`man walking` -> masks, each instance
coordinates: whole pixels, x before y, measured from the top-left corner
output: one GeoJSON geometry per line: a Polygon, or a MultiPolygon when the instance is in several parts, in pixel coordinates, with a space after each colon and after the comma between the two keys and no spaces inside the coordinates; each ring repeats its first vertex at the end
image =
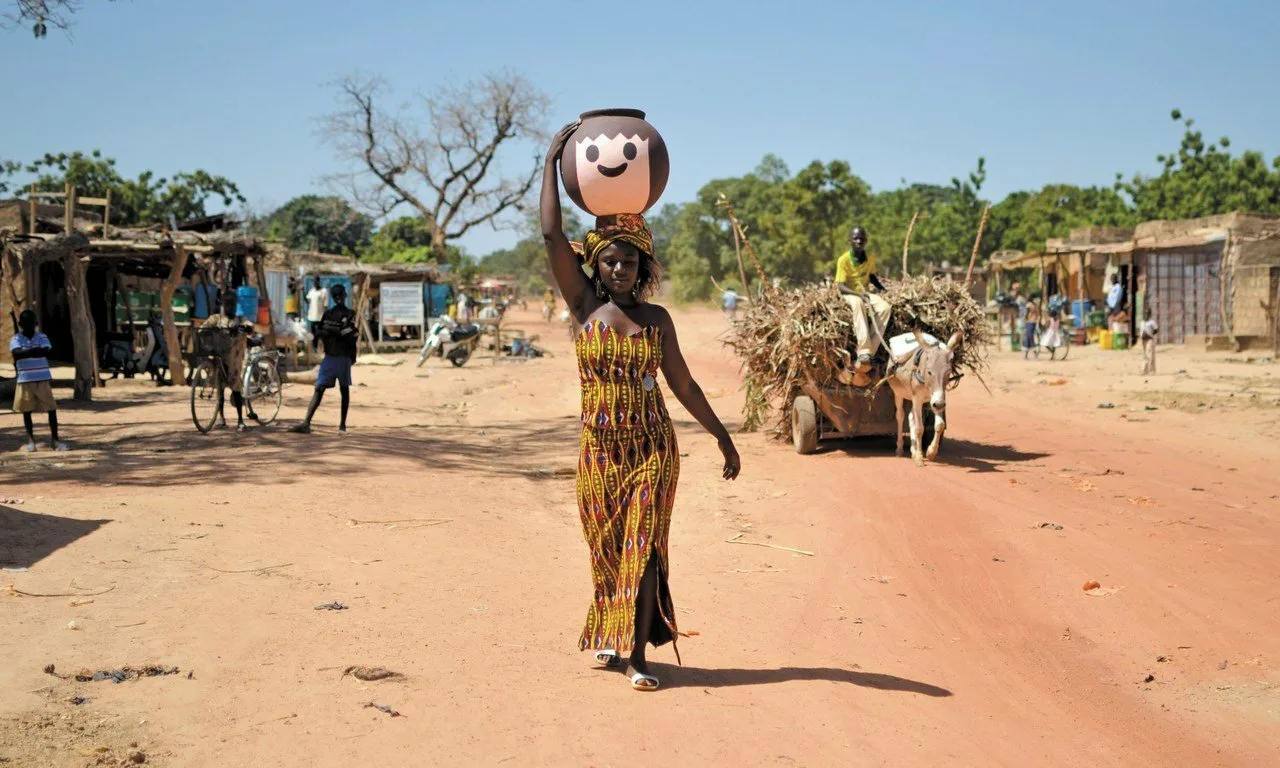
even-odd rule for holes
{"type": "Polygon", "coordinates": [[[884,287],[875,274],[875,261],[866,251],[868,237],[864,228],[856,225],[850,232],[849,240],[851,248],[837,258],[834,281],[854,313],[854,331],[857,342],[857,361],[855,370],[864,374],[870,369],[871,361],[891,314],[891,306],[878,294],[870,290],[883,291],[884,287]],[[867,322],[871,314],[871,325],[867,322]]]}
{"type": "Polygon", "coordinates": [[[324,312],[316,330],[316,336],[324,343],[324,357],[317,376],[314,393],[304,420],[289,431],[296,433],[306,434],[311,432],[311,421],[323,398],[325,390],[338,386],[341,399],[339,433],[345,434],[350,399],[351,369],[356,360],[358,339],[354,311],[345,306],[346,290],[342,284],[334,284],[329,293],[336,305],[324,312]]]}
{"type": "Polygon", "coordinates": [[[726,316],[731,322],[736,319],[736,314],[739,298],[737,293],[732,287],[728,287],[723,291],[722,298],[722,305],[723,311],[726,316]]]}
{"type": "Polygon", "coordinates": [[[34,435],[33,412],[40,411],[47,412],[51,438],[51,448],[56,451],[66,451],[69,447],[58,439],[58,425],[55,400],[52,391],[52,377],[47,358],[52,346],[48,337],[37,329],[37,317],[34,311],[27,309],[22,312],[19,318],[19,332],[12,337],[9,347],[13,357],[17,374],[17,380],[13,403],[13,411],[22,414],[27,440],[21,450],[33,453],[37,447],[34,435]]]}

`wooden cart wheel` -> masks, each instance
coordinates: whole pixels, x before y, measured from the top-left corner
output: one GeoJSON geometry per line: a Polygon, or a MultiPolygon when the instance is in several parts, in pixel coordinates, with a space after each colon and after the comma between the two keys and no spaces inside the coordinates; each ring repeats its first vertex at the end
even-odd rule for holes
{"type": "Polygon", "coordinates": [[[804,395],[800,395],[795,398],[792,407],[792,434],[795,450],[800,454],[810,454],[816,451],[818,446],[818,424],[816,408],[812,399],[804,395]]]}

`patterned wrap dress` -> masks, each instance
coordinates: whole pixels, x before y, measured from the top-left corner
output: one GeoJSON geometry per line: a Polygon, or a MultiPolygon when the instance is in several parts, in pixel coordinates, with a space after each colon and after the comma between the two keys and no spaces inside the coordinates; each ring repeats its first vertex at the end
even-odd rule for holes
{"type": "Polygon", "coordinates": [[[653,620],[649,640],[656,647],[677,637],[673,603],[668,584],[668,534],[679,470],[679,449],[656,377],[662,361],[661,329],[650,325],[628,336],[597,320],[584,326],[575,341],[582,393],[582,428],[577,476],[577,498],[584,535],[589,548],[594,593],[579,644],[580,649],[629,651],[634,644],[637,590],[651,556],[657,558],[659,620],[653,620]]]}

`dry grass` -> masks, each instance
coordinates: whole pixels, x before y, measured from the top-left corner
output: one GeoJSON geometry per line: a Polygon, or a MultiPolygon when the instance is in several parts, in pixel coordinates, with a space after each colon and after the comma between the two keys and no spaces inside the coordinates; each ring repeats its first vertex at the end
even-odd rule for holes
{"type": "MultiPolygon", "coordinates": [[[[837,385],[840,371],[850,366],[856,346],[853,330],[854,314],[835,286],[814,284],[797,288],[770,290],[754,300],[736,322],[726,342],[741,358],[745,381],[744,431],[754,431],[767,424],[772,435],[784,439],[790,435],[790,408],[805,381],[822,388],[837,385]]],[[[983,311],[959,283],[924,277],[885,281],[886,297],[893,309],[887,337],[916,328],[944,340],[959,330],[963,338],[956,352],[956,372],[980,375],[986,366],[986,345],[989,340],[983,311]]],[[[882,349],[879,356],[888,358],[882,349]]]]}

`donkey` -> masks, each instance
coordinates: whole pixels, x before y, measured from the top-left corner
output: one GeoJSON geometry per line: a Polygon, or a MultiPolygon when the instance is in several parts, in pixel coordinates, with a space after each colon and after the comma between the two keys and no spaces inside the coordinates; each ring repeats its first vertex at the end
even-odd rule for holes
{"type": "Polygon", "coordinates": [[[894,359],[890,364],[886,377],[894,396],[896,411],[896,456],[903,456],[903,426],[904,401],[910,400],[912,404],[909,419],[912,457],[917,466],[922,466],[926,458],[931,461],[936,459],[946,426],[945,417],[947,386],[953,374],[953,356],[961,337],[959,331],[952,335],[945,345],[926,339],[919,330],[913,330],[917,347],[894,359]],[[922,444],[924,432],[923,406],[927,399],[934,417],[934,437],[925,454],[922,444]]]}

